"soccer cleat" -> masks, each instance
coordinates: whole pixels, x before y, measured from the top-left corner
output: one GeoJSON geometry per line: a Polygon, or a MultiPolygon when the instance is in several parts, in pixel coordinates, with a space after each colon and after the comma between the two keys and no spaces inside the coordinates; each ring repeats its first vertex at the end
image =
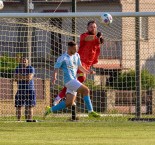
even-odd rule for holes
{"type": "Polygon", "coordinates": [[[97,113],[93,111],[89,113],[88,116],[91,117],[97,118],[101,117],[100,114],[97,113]]]}
{"type": "Polygon", "coordinates": [[[51,113],[51,107],[50,106],[46,106],[44,115],[44,119],[47,118],[45,117],[51,113]]]}

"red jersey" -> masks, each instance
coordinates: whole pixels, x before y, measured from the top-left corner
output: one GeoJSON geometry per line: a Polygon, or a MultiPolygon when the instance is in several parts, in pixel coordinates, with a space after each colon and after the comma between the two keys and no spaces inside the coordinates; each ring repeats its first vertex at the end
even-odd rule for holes
{"type": "Polygon", "coordinates": [[[87,32],[82,34],[81,33],[80,40],[80,46],[78,52],[80,56],[81,62],[86,64],[87,65],[91,66],[92,65],[98,62],[98,57],[100,53],[100,43],[97,37],[95,35],[95,39],[94,39],[90,41],[85,41],[85,38],[89,35],[91,35],[87,32]]]}

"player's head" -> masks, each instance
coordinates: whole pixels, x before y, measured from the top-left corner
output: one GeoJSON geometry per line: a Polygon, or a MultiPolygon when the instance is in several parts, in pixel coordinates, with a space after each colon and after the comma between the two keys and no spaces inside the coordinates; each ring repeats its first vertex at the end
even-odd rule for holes
{"type": "Polygon", "coordinates": [[[93,20],[92,20],[88,22],[87,27],[88,33],[92,35],[96,35],[97,31],[97,26],[95,21],[93,20]]]}
{"type": "Polygon", "coordinates": [[[70,41],[69,43],[68,41],[68,53],[71,55],[75,54],[77,51],[77,45],[74,41],[70,41]]]}
{"type": "Polygon", "coordinates": [[[28,66],[28,59],[25,57],[21,57],[20,62],[20,63],[22,66],[23,67],[24,67],[28,66]]]}

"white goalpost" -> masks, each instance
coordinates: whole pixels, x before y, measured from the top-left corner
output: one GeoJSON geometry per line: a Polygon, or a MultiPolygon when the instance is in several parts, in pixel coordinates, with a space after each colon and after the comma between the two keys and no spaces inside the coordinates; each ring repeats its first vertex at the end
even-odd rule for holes
{"type": "MultiPolygon", "coordinates": [[[[101,114],[100,122],[110,116],[110,120],[124,119],[132,117],[150,119],[155,113],[155,71],[154,67],[155,57],[155,24],[155,12],[107,12],[113,16],[113,22],[108,26],[103,25],[102,20],[103,12],[77,12],[73,13],[0,13],[0,97],[0,121],[16,121],[15,100],[15,95],[17,91],[17,82],[13,79],[14,75],[15,69],[19,64],[20,57],[27,57],[29,60],[29,64],[35,68],[35,74],[34,78],[36,97],[36,104],[33,115],[34,119],[41,120],[44,112],[45,106],[49,105],[52,106],[54,97],[60,92],[64,85],[62,72],[60,71],[56,85],[53,86],[50,81],[56,59],[63,53],[66,51],[68,42],[76,38],[78,46],[80,41],[79,39],[81,34],[87,31],[87,23],[91,20],[95,20],[98,27],[98,32],[102,32],[104,37],[104,43],[101,47],[99,62],[92,67],[97,73],[94,75],[88,75],[85,83],[90,89],[93,106],[95,111],[101,114]],[[139,54],[140,60],[136,59],[139,54]],[[136,72],[139,66],[140,71],[136,72]],[[75,31],[71,30],[74,26],[75,31]],[[137,80],[140,84],[137,86],[137,80]],[[72,23],[73,18],[75,23],[72,23]],[[137,54],[137,48],[139,53],[137,54]]],[[[76,115],[83,121],[94,120],[87,117],[87,111],[82,98],[78,94],[76,101],[76,115]]],[[[47,120],[56,121],[66,121],[66,119],[71,118],[71,107],[61,111],[48,116],[47,120]]],[[[24,115],[24,106],[22,109],[22,120],[25,120],[24,115]]]]}

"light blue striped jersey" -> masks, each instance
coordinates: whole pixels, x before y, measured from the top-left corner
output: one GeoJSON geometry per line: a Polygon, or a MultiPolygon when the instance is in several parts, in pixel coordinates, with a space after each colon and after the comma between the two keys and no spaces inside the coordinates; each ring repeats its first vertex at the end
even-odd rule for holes
{"type": "Polygon", "coordinates": [[[78,78],[76,76],[77,74],[78,66],[82,65],[81,64],[80,57],[78,53],[75,53],[75,54],[71,56],[67,54],[67,52],[63,54],[57,59],[57,61],[54,66],[54,68],[61,68],[63,70],[64,76],[64,82],[65,84],[71,80],[74,79],[78,78]]]}

